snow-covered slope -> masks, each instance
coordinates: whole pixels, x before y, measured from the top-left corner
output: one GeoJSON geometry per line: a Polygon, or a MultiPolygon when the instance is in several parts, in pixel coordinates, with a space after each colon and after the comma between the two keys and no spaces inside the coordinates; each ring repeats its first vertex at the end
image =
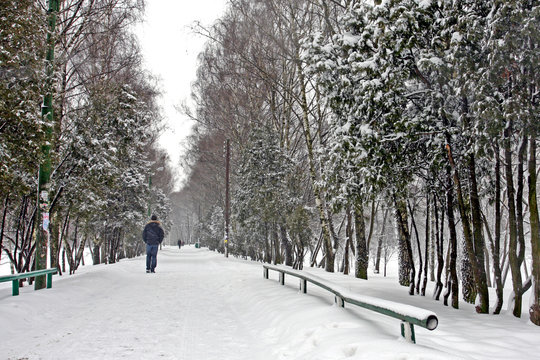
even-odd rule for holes
{"type": "Polygon", "coordinates": [[[540,352],[540,328],[510,316],[476,315],[471,306],[461,303],[461,310],[449,309],[429,297],[409,296],[406,288],[398,287],[395,278],[374,277],[367,282],[338,274],[328,274],[318,269],[306,270],[358,293],[421,307],[436,312],[439,318],[439,327],[433,331],[416,327],[417,345],[406,343],[399,335],[399,321],[353,306],[343,309],[335,306],[333,296],[325,290],[310,286],[307,295],[299,293],[297,279],[288,278],[285,288],[277,284],[277,273],[270,273],[270,280],[263,280],[261,263],[228,258],[204,249],[165,247],[158,255],[157,274],[145,274],[144,257],[124,260],[117,264],[84,267],[74,276],[55,277],[52,289],[35,291],[30,287],[21,288],[21,296],[12,298],[10,284],[0,284],[0,358],[5,359],[204,359],[333,359],[537,359],[540,352]]]}

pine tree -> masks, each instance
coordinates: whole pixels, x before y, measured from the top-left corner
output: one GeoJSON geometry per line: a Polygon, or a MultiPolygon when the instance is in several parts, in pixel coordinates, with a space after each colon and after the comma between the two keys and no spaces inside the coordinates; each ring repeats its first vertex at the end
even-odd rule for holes
{"type": "MultiPolygon", "coordinates": [[[[538,102],[534,95],[540,85],[535,74],[539,69],[538,64],[540,33],[538,26],[540,6],[536,2],[522,1],[495,2],[491,10],[484,42],[489,52],[488,58],[489,66],[484,72],[486,94],[491,95],[486,97],[487,101],[478,103],[486,128],[489,124],[488,115],[499,121],[499,138],[503,134],[502,146],[505,155],[510,231],[509,257],[514,291],[513,312],[514,316],[520,317],[523,288],[521,273],[521,265],[524,260],[525,247],[524,223],[522,206],[523,196],[526,150],[529,143],[529,161],[534,159],[531,153],[535,147],[538,125],[538,102]],[[515,181],[511,162],[517,152],[517,168],[515,181]],[[518,143],[517,149],[512,145],[518,143]]],[[[535,187],[529,187],[529,197],[531,216],[531,245],[538,241],[538,236],[533,235],[537,216],[535,187]]]]}
{"type": "MultiPolygon", "coordinates": [[[[292,162],[281,150],[271,127],[253,129],[242,157],[240,168],[238,172],[238,187],[233,197],[234,201],[233,206],[235,217],[238,221],[240,226],[245,226],[254,230],[252,234],[261,234],[259,223],[264,224],[269,233],[264,236],[265,247],[263,251],[267,252],[272,249],[274,263],[281,263],[279,234],[280,228],[286,227],[288,213],[292,212],[296,201],[289,187],[289,182],[292,175],[292,162]]],[[[281,241],[288,242],[287,238],[281,237],[281,241]]],[[[290,247],[287,252],[292,256],[290,247]]]]}
{"type": "Polygon", "coordinates": [[[40,156],[40,147],[44,135],[40,119],[40,105],[42,101],[41,91],[44,80],[44,60],[46,25],[46,16],[34,0],[7,0],[0,9],[0,133],[1,137],[0,148],[0,195],[3,200],[11,194],[15,196],[20,192],[27,192],[35,187],[35,172],[40,156]]]}

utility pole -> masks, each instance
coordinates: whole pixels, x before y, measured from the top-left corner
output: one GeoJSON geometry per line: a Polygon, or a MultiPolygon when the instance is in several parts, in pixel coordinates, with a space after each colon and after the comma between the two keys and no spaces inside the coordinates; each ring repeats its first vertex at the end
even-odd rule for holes
{"type": "Polygon", "coordinates": [[[151,203],[152,198],[152,194],[151,190],[152,186],[152,175],[149,175],[149,183],[148,181],[149,194],[148,207],[147,214],[149,219],[152,214],[151,207],[152,201],[151,203]]]}
{"type": "MultiPolygon", "coordinates": [[[[59,0],[48,0],[48,23],[47,44],[48,48],[46,56],[46,78],[45,93],[42,108],[42,116],[44,125],[45,139],[41,147],[42,157],[39,169],[37,199],[36,225],[35,270],[44,269],[47,267],[47,258],[49,231],[49,201],[50,179],[52,164],[50,151],[53,134],[53,127],[54,117],[52,100],[53,94],[54,58],[56,20],[59,9],[59,0]]],[[[43,289],[46,285],[46,281],[45,276],[40,276],[35,278],[35,289],[43,289]]]]}
{"type": "Polygon", "coordinates": [[[228,257],[228,251],[229,231],[229,227],[230,205],[229,191],[230,183],[230,142],[228,138],[226,141],[226,180],[225,203],[225,236],[224,243],[225,257],[228,257]]]}
{"type": "Polygon", "coordinates": [[[191,234],[190,221],[188,213],[186,213],[187,229],[187,236],[188,244],[191,245],[191,234]]]}

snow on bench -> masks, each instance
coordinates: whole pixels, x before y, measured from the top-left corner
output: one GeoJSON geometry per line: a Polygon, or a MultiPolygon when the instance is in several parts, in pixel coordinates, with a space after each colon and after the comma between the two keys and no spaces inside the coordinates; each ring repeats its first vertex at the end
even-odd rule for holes
{"type": "Polygon", "coordinates": [[[263,264],[263,275],[265,279],[269,278],[268,274],[270,269],[279,272],[279,284],[285,285],[285,274],[300,278],[300,292],[307,293],[307,281],[335,294],[335,301],[340,307],[344,307],[346,302],[401,320],[401,335],[408,341],[412,343],[416,343],[414,325],[420,326],[433,331],[438,325],[438,319],[435,313],[424,309],[413,306],[353,293],[347,289],[314,275],[310,274],[284,266],[277,265],[263,264]]]}

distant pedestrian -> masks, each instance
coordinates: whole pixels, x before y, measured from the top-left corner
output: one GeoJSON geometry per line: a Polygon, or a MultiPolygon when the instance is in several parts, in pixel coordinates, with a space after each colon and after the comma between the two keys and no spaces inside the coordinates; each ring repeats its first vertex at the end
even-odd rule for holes
{"type": "Polygon", "coordinates": [[[146,245],[147,258],[146,259],[146,273],[154,273],[157,265],[157,254],[159,246],[163,240],[164,236],[164,232],[158,220],[156,215],[151,215],[151,221],[147,223],[143,231],[142,237],[146,245]]]}
{"type": "Polygon", "coordinates": [[[177,243],[179,248],[180,249],[182,245],[182,241],[180,240],[179,239],[177,243]]]}

